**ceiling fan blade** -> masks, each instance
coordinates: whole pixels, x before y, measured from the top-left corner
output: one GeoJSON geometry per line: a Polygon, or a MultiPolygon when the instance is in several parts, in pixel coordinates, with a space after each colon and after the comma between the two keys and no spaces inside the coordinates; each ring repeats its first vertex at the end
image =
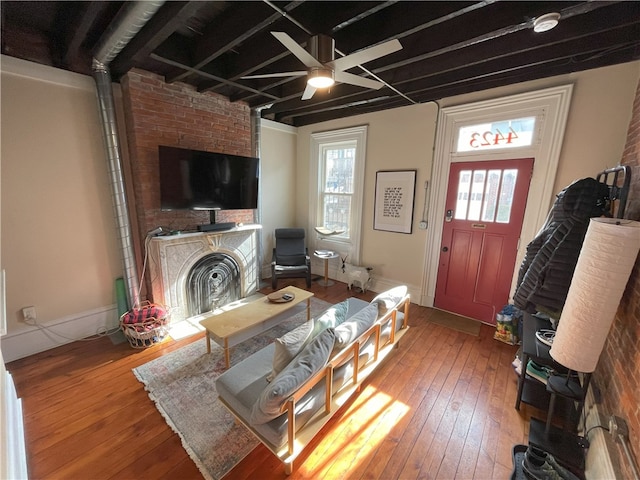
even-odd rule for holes
{"type": "Polygon", "coordinates": [[[308,84],[307,84],[305,89],[301,98],[301,100],[306,100],[311,99],[314,94],[316,90],[316,88],[308,84]]]}
{"type": "Polygon", "coordinates": [[[344,83],[354,85],[360,86],[377,90],[381,88],[384,84],[380,82],[359,76],[345,72],[339,71],[335,71],[334,75],[336,82],[344,83]]]}
{"type": "Polygon", "coordinates": [[[277,39],[292,53],[304,64],[308,67],[322,67],[322,64],[308,52],[296,42],[287,34],[283,32],[271,32],[273,36],[277,39]]]}
{"type": "Polygon", "coordinates": [[[240,78],[243,79],[267,78],[283,77],[286,77],[290,76],[294,77],[307,75],[309,73],[306,71],[292,71],[290,72],[284,72],[267,74],[263,74],[244,76],[240,78]]]}
{"type": "Polygon", "coordinates": [[[402,49],[401,43],[396,39],[374,46],[332,61],[327,63],[328,66],[332,66],[336,71],[346,70],[355,66],[363,64],[402,49]]]}

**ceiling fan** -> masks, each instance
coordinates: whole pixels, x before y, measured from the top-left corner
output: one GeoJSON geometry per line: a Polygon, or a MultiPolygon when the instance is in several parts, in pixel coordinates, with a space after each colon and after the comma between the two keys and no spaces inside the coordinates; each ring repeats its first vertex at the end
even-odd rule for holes
{"type": "Polygon", "coordinates": [[[307,84],[301,99],[306,100],[311,99],[317,89],[330,87],[336,82],[349,84],[374,89],[380,89],[384,84],[378,81],[352,74],[344,71],[358,65],[363,64],[402,49],[402,45],[397,39],[391,40],[340,58],[335,59],[335,44],[334,39],[326,35],[320,34],[311,37],[308,43],[308,52],[287,34],[283,32],[270,32],[278,40],[307,67],[308,70],[246,76],[242,79],[283,77],[296,76],[307,76],[307,84]]]}

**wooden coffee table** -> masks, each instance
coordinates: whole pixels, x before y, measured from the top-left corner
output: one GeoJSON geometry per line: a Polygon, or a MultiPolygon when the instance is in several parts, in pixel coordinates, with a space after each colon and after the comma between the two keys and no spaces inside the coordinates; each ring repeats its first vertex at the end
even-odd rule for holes
{"type": "Polygon", "coordinates": [[[210,316],[200,321],[201,325],[206,329],[207,353],[211,353],[211,338],[224,349],[226,369],[230,367],[230,348],[263,332],[285,319],[287,317],[278,317],[278,315],[305,301],[307,302],[307,320],[310,320],[310,299],[314,293],[295,287],[290,286],[280,290],[276,293],[292,293],[295,298],[289,302],[278,303],[270,301],[267,296],[222,313],[210,316]]]}

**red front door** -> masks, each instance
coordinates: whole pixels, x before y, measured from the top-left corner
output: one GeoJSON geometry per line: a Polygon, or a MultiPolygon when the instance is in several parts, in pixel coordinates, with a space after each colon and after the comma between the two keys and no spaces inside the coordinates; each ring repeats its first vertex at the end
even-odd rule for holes
{"type": "Polygon", "coordinates": [[[434,305],[438,308],[480,320],[487,323],[495,324],[495,316],[508,301],[528,192],[534,159],[523,159],[475,162],[451,163],[434,305]]]}

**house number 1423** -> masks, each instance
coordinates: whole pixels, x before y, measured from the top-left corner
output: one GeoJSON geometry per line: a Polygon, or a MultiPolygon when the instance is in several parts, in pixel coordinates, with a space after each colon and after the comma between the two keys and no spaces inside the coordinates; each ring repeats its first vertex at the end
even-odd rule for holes
{"type": "Polygon", "coordinates": [[[512,127],[509,127],[509,131],[505,136],[498,128],[494,131],[486,131],[483,133],[475,132],[471,135],[470,146],[473,148],[479,148],[495,146],[503,144],[510,144],[519,137],[512,127]]]}

